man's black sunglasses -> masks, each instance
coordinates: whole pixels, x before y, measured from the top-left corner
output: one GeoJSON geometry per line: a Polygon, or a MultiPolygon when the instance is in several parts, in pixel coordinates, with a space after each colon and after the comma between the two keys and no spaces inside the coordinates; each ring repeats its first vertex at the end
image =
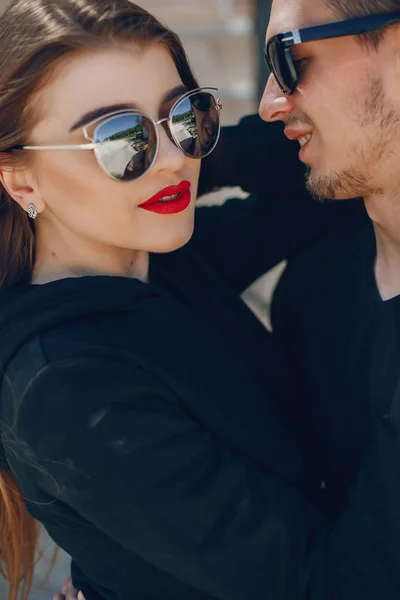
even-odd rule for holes
{"type": "Polygon", "coordinates": [[[354,35],[361,35],[391,24],[400,21],[400,11],[395,12],[383,13],[317,26],[295,30],[273,36],[267,43],[265,54],[265,59],[279,86],[283,93],[287,95],[294,93],[298,84],[300,76],[291,52],[292,47],[299,44],[319,40],[354,35]]]}

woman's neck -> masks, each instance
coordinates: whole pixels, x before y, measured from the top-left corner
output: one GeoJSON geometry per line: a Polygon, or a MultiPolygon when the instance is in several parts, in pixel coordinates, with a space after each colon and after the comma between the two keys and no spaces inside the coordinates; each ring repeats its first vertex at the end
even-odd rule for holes
{"type": "Polygon", "coordinates": [[[72,235],[53,236],[41,235],[40,226],[36,232],[36,255],[32,283],[37,284],[42,284],[61,279],[73,277],[96,276],[100,275],[135,278],[148,283],[149,265],[149,253],[145,251],[118,248],[104,244],[98,243],[72,235]]]}

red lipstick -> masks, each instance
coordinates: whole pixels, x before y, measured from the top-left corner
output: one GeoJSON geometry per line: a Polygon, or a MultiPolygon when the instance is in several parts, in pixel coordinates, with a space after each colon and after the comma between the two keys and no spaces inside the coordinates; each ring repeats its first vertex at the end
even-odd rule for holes
{"type": "Polygon", "coordinates": [[[154,213],[167,215],[176,214],[184,211],[189,207],[191,200],[191,183],[187,181],[182,181],[178,186],[170,186],[162,190],[145,202],[138,206],[141,208],[154,213]]]}

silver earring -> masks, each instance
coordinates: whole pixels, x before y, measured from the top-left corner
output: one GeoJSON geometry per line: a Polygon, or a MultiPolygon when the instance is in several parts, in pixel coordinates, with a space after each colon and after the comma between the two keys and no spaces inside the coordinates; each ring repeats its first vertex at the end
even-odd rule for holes
{"type": "Polygon", "coordinates": [[[28,216],[33,220],[35,220],[36,219],[38,215],[38,211],[36,207],[32,202],[28,207],[28,216]]]}

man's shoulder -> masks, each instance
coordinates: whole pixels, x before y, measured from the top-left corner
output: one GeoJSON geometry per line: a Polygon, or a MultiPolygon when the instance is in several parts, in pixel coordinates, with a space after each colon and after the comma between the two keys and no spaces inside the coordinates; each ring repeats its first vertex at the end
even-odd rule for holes
{"type": "Polygon", "coordinates": [[[314,323],[317,312],[343,309],[347,303],[353,301],[363,293],[368,265],[372,263],[375,250],[375,238],[372,224],[370,220],[363,217],[357,220],[352,219],[347,222],[344,220],[324,237],[309,246],[290,260],[274,294],[273,307],[273,318],[276,328],[278,323],[300,322],[305,316],[305,312],[314,323]]]}
{"type": "Polygon", "coordinates": [[[358,267],[360,263],[365,261],[374,250],[375,242],[372,223],[370,219],[360,214],[357,218],[345,219],[339,219],[337,225],[324,237],[311,244],[289,262],[286,272],[287,277],[293,278],[293,282],[299,277],[315,280],[316,276],[332,280],[333,275],[337,276],[358,267]]]}

